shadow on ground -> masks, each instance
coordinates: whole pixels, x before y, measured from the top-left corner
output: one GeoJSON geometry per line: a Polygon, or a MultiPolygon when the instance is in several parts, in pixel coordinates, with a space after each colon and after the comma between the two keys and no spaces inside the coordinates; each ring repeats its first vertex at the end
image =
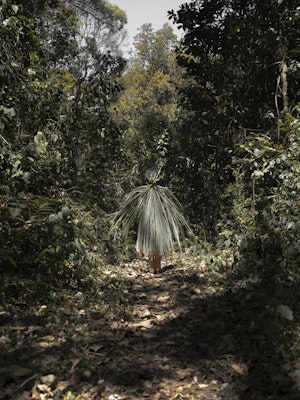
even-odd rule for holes
{"type": "Polygon", "coordinates": [[[200,399],[204,400],[223,399],[235,400],[300,399],[299,384],[293,374],[297,351],[295,333],[299,314],[295,313],[293,322],[279,317],[274,310],[278,304],[284,304],[295,310],[299,310],[298,286],[291,281],[283,282],[266,273],[248,276],[244,273],[221,271],[211,265],[209,270],[196,265],[166,266],[161,276],[150,276],[142,265],[133,265],[113,269],[97,279],[89,294],[79,291],[67,292],[58,300],[29,307],[25,305],[8,307],[1,315],[1,392],[4,399],[17,399],[44,398],[65,399],[67,392],[71,393],[67,399],[76,399],[79,394],[93,400],[110,398],[141,399],[200,399]],[[55,380],[45,384],[49,391],[47,397],[40,386],[51,373],[55,380]]]}

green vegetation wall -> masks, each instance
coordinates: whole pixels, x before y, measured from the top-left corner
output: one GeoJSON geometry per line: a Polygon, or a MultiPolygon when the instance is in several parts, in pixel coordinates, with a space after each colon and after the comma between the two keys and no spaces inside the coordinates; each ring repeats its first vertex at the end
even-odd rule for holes
{"type": "Polygon", "coordinates": [[[63,268],[73,270],[88,262],[87,250],[91,248],[91,233],[97,231],[96,239],[104,235],[99,219],[103,208],[110,209],[114,195],[111,183],[114,166],[119,154],[119,132],[109,115],[108,108],[119,90],[116,80],[124,67],[125,63],[117,49],[108,53],[113,39],[119,37],[127,17],[116,7],[111,7],[105,2],[63,1],[15,2],[8,0],[1,2],[0,17],[0,154],[0,259],[1,271],[16,274],[43,276],[48,270],[57,282],[63,268]],[[80,215],[84,215],[87,228],[86,237],[82,237],[83,225],[80,215]],[[81,30],[88,25],[90,30],[81,30]]]}
{"type": "Polygon", "coordinates": [[[134,50],[129,60],[128,65],[120,81],[124,89],[118,100],[111,108],[112,117],[120,127],[122,134],[122,150],[124,155],[125,175],[129,172],[131,176],[141,182],[140,177],[144,175],[147,169],[156,166],[162,167],[166,165],[169,155],[171,133],[174,128],[178,103],[178,95],[176,91],[176,82],[181,81],[181,70],[177,64],[175,57],[176,37],[171,27],[167,24],[155,32],[151,24],[143,24],[134,40],[134,50]]]}
{"type": "Polygon", "coordinates": [[[178,63],[186,70],[184,83],[179,89],[182,95],[181,111],[178,116],[178,128],[172,140],[173,146],[172,154],[173,158],[170,168],[173,173],[174,186],[180,186],[181,201],[189,208],[191,218],[197,226],[203,225],[200,231],[207,237],[214,237],[218,232],[217,224],[220,217],[220,211],[224,212],[224,200],[222,196],[228,184],[234,181],[234,167],[232,163],[232,152],[236,145],[254,131],[258,135],[270,135],[272,141],[279,143],[285,142],[285,133],[278,128],[277,121],[284,121],[286,116],[300,99],[299,86],[300,75],[299,62],[300,57],[299,48],[299,13],[298,2],[293,0],[281,1],[270,0],[262,2],[258,0],[246,1],[241,0],[223,1],[204,0],[195,1],[182,5],[178,11],[170,13],[173,19],[183,31],[183,38],[177,52],[178,63]]]}

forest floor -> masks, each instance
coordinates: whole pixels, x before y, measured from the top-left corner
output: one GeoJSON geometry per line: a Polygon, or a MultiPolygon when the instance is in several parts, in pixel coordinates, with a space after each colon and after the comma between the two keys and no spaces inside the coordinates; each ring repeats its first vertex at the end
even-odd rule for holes
{"type": "Polygon", "coordinates": [[[291,278],[285,282],[255,273],[241,273],[225,266],[218,266],[213,259],[206,263],[199,257],[184,256],[180,259],[165,261],[162,274],[151,276],[145,262],[138,260],[132,263],[108,267],[100,273],[94,273],[92,279],[84,285],[57,291],[53,288],[39,297],[48,300],[36,302],[28,291],[23,299],[9,304],[2,302],[0,311],[0,399],[33,400],[57,399],[61,400],[134,399],[165,400],[169,399],[232,400],[300,399],[300,332],[299,328],[300,312],[299,289],[291,278]]]}

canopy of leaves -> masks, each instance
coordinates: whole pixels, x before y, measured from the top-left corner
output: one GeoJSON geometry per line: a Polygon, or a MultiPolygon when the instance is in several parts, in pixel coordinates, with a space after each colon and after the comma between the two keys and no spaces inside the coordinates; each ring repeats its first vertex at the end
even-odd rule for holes
{"type": "Polygon", "coordinates": [[[263,2],[258,0],[246,1],[241,0],[225,1],[204,0],[192,2],[183,6],[177,14],[173,14],[174,19],[183,29],[185,33],[179,54],[180,63],[184,65],[189,75],[194,77],[205,91],[206,99],[215,105],[219,104],[220,113],[231,115],[233,126],[240,126],[248,128],[255,128],[267,126],[267,122],[264,118],[266,113],[271,111],[276,113],[274,99],[276,92],[276,84],[282,59],[287,63],[290,75],[294,77],[289,81],[289,95],[291,104],[296,104],[299,93],[299,69],[295,68],[300,56],[299,51],[299,17],[298,2],[293,0],[284,1],[270,0],[263,2]]]}
{"type": "Polygon", "coordinates": [[[186,3],[176,12],[172,12],[171,16],[184,33],[177,55],[178,61],[186,71],[184,85],[179,88],[182,95],[182,111],[179,118],[177,134],[172,138],[174,158],[171,167],[174,172],[175,185],[183,185],[181,202],[189,202],[191,210],[197,210],[192,217],[198,223],[202,222],[213,231],[217,222],[221,204],[217,201],[226,186],[232,179],[230,170],[231,154],[235,141],[250,131],[268,132],[278,140],[277,120],[285,116],[299,100],[299,36],[299,12],[296,1],[245,1],[241,0],[225,1],[217,1],[203,0],[186,3]]]}
{"type": "Polygon", "coordinates": [[[175,117],[177,105],[177,94],[175,88],[175,82],[180,81],[181,73],[176,63],[174,51],[177,41],[171,27],[166,25],[161,29],[154,32],[151,24],[146,24],[141,27],[134,41],[134,50],[129,60],[127,68],[120,81],[124,89],[121,95],[111,109],[112,116],[122,130],[124,151],[127,156],[127,161],[131,168],[140,172],[153,165],[163,165],[167,157],[170,133],[175,117]]]}
{"type": "MultiPolygon", "coordinates": [[[[110,178],[114,161],[118,156],[118,130],[110,120],[107,108],[119,89],[116,79],[125,65],[122,57],[109,55],[96,45],[92,48],[84,46],[79,20],[91,12],[88,8],[83,12],[76,1],[76,8],[71,2],[49,1],[36,2],[35,7],[29,2],[15,4],[11,1],[4,1],[1,7],[0,36],[1,59],[0,64],[0,143],[1,153],[0,162],[1,238],[1,271],[9,266],[16,275],[50,272],[51,278],[58,282],[61,271],[71,271],[83,261],[88,264],[84,242],[91,242],[97,238],[79,241],[75,215],[79,197],[85,192],[85,203],[97,200],[107,207],[112,206],[108,189],[103,195],[105,185],[110,178]],[[68,209],[68,215],[63,215],[64,206],[68,209]],[[70,205],[74,201],[73,213],[70,205]]],[[[125,16],[114,14],[111,9],[103,21],[112,22],[108,15],[116,20],[125,16]]],[[[86,2],[80,2],[82,8],[86,2]]]]}

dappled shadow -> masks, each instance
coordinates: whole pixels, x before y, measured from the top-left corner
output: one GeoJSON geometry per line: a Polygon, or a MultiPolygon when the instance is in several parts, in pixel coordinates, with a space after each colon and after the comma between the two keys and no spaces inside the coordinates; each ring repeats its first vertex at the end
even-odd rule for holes
{"type": "MultiPolygon", "coordinates": [[[[66,390],[76,394],[93,387],[93,394],[87,398],[106,399],[112,393],[118,393],[127,399],[150,398],[164,399],[176,397],[176,393],[180,393],[180,398],[247,400],[274,399],[299,399],[299,392],[295,388],[289,355],[292,344],[291,329],[293,322],[278,317],[274,310],[277,303],[283,302],[295,310],[299,300],[298,288],[293,282],[283,283],[265,274],[220,271],[212,266],[206,270],[199,266],[173,265],[158,276],[150,275],[145,266],[137,265],[114,268],[95,279],[91,292],[74,291],[44,306],[14,309],[11,313],[2,314],[2,334],[3,342],[0,367],[6,374],[1,384],[4,399],[26,389],[30,391],[34,384],[32,376],[37,380],[46,374],[55,374],[56,383],[52,383],[53,399],[61,399],[66,390]],[[29,369],[29,376],[12,372],[11,365],[29,369]],[[68,382],[57,390],[58,382],[68,382]]],[[[299,320],[299,314],[295,313],[295,320],[299,320]]]]}
{"type": "MultiPolygon", "coordinates": [[[[105,376],[116,384],[120,383],[120,375],[126,378],[130,376],[135,385],[151,380],[165,377],[178,379],[177,371],[186,368],[193,368],[192,377],[198,381],[216,379],[221,389],[219,395],[228,398],[251,399],[281,398],[286,399],[299,398],[299,392],[295,388],[288,362],[285,356],[290,350],[289,321],[279,319],[272,307],[275,300],[274,293],[280,293],[281,298],[297,292],[297,288],[291,284],[285,285],[255,278],[247,280],[238,276],[230,276],[230,281],[223,283],[222,292],[195,296],[191,299],[166,282],[162,283],[160,289],[163,294],[169,289],[177,301],[171,305],[173,309],[183,307],[182,311],[179,315],[160,323],[154,322],[151,328],[144,330],[137,330],[135,325],[124,324],[119,328],[124,331],[123,341],[115,351],[113,357],[116,369],[104,371],[105,376]]],[[[144,297],[144,303],[153,308],[154,314],[158,311],[148,294],[158,290],[148,282],[144,282],[143,291],[149,297],[144,297]]],[[[168,312],[170,303],[166,302],[160,309],[161,313],[168,312]]],[[[190,275],[186,275],[185,281],[191,283],[190,275]]],[[[169,274],[165,279],[173,279],[169,274]]]]}
{"type": "MultiPolygon", "coordinates": [[[[159,347],[159,352],[189,365],[198,366],[201,373],[207,375],[209,370],[220,383],[228,383],[225,392],[234,387],[241,399],[255,399],[278,398],[287,399],[298,398],[300,394],[294,387],[294,383],[289,375],[290,369],[285,354],[290,351],[289,334],[289,322],[279,320],[271,307],[274,297],[269,298],[266,288],[265,282],[259,281],[244,288],[235,289],[232,281],[233,288],[220,295],[213,295],[207,298],[192,301],[189,311],[160,328],[158,333],[159,341],[167,335],[169,341],[174,342],[170,348],[163,345],[159,347]]],[[[284,288],[278,287],[283,292],[296,292],[297,288],[290,285],[284,288]]]]}
{"type": "MultiPolygon", "coordinates": [[[[269,275],[265,269],[259,274],[232,273],[225,276],[226,280],[220,281],[217,288],[208,287],[205,277],[202,282],[206,287],[201,286],[201,280],[194,270],[189,273],[179,275],[178,271],[170,269],[163,277],[159,286],[153,286],[151,278],[145,281],[138,291],[144,294],[141,301],[148,307],[152,316],[153,326],[147,326],[147,322],[138,326],[124,323],[119,327],[124,333],[125,350],[119,346],[120,354],[116,351],[114,361],[124,376],[128,373],[133,374],[132,361],[135,366],[135,383],[165,377],[177,379],[177,370],[193,367],[192,376],[198,380],[216,379],[221,389],[219,395],[227,398],[254,399],[278,398],[285,399],[299,398],[300,392],[296,389],[289,357],[293,341],[291,329],[293,322],[279,317],[276,313],[276,306],[283,302],[296,311],[299,303],[298,286],[292,282],[284,283],[269,275]],[[159,294],[171,295],[158,307],[159,294]],[[154,318],[169,313],[171,308],[174,314],[163,320],[154,318]],[[200,289],[192,294],[190,286],[200,289]],[[177,285],[173,282],[175,277],[177,285]]],[[[118,371],[116,380],[113,373],[110,378],[116,385],[120,378],[118,371]]],[[[295,319],[299,318],[296,312],[295,319]]]]}
{"type": "Polygon", "coordinates": [[[174,270],[176,268],[176,264],[168,264],[162,267],[162,272],[171,271],[169,270],[174,270]]]}

